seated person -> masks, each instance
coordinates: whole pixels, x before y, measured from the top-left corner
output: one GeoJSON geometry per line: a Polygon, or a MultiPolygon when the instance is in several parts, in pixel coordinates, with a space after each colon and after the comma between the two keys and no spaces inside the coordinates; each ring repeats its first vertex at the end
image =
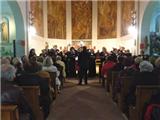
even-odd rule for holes
{"type": "Polygon", "coordinates": [[[53,65],[53,61],[51,57],[50,58],[49,56],[45,58],[43,62],[43,70],[49,72],[56,72],[57,76],[56,77],[56,84],[58,88],[58,92],[60,92],[60,85],[61,85],[60,81],[58,77],[59,77],[60,73],[57,68],[57,67],[53,65]]]}
{"type": "Polygon", "coordinates": [[[120,71],[124,69],[124,63],[123,65],[124,57],[122,56],[120,56],[116,59],[118,59],[118,61],[115,65],[111,70],[114,71],[120,71]]]}
{"type": "Polygon", "coordinates": [[[23,69],[22,61],[17,57],[16,57],[14,58],[13,58],[11,62],[14,67],[15,67],[17,71],[16,72],[16,76],[18,76],[22,74],[23,74],[24,70],[23,69]]]}
{"type": "Polygon", "coordinates": [[[51,102],[51,100],[49,90],[49,84],[47,80],[46,79],[39,76],[35,74],[39,68],[39,65],[36,66],[35,64],[34,66],[30,63],[29,63],[25,65],[24,68],[25,73],[20,76],[16,77],[16,83],[21,86],[22,85],[27,85],[25,86],[30,85],[28,86],[32,85],[36,85],[40,87],[40,107],[41,105],[43,110],[44,116],[44,118],[48,118],[47,117],[49,113],[49,109],[51,102]]]}
{"type": "Polygon", "coordinates": [[[160,85],[160,57],[158,57],[155,61],[155,67],[154,72],[157,76],[158,74],[158,80],[160,85]]]}
{"type": "Polygon", "coordinates": [[[108,73],[108,71],[114,67],[115,65],[115,61],[114,63],[115,60],[113,56],[114,55],[110,55],[110,57],[109,55],[106,61],[107,62],[103,64],[105,65],[103,65],[101,70],[101,74],[105,79],[107,77],[108,73]]]}
{"type": "Polygon", "coordinates": [[[23,95],[23,90],[21,88],[14,84],[14,81],[16,70],[12,65],[7,64],[3,64],[1,67],[1,104],[14,104],[18,105],[18,107],[20,115],[20,120],[24,120],[23,116],[24,117],[27,117],[27,115],[29,120],[34,120],[33,114],[31,109],[25,98],[24,93],[23,95]]]}
{"type": "Polygon", "coordinates": [[[160,120],[160,90],[157,90],[156,92],[152,94],[151,98],[145,103],[143,110],[143,116],[142,114],[143,120],[160,120]]]}
{"type": "Polygon", "coordinates": [[[61,65],[63,69],[62,70],[62,74],[65,80],[66,76],[66,73],[65,68],[66,70],[65,65],[65,64],[62,60],[61,56],[57,56],[57,58],[55,59],[57,59],[56,63],[60,65],[60,67],[61,65]]]}
{"type": "Polygon", "coordinates": [[[158,77],[153,71],[152,73],[153,69],[153,65],[150,62],[146,61],[142,61],[139,66],[140,70],[140,71],[137,75],[136,74],[134,79],[129,90],[129,92],[126,98],[126,103],[129,105],[135,105],[136,99],[135,93],[136,89],[136,86],[139,85],[157,85],[158,83],[158,77]]]}

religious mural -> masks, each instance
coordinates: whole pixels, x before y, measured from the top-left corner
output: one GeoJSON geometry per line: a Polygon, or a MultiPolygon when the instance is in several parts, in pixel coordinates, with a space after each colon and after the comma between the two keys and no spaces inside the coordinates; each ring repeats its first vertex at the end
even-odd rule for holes
{"type": "Polygon", "coordinates": [[[30,7],[32,12],[33,20],[32,19],[33,25],[34,26],[36,30],[36,34],[43,37],[44,33],[43,22],[43,1],[34,1],[32,0],[30,3],[30,7]]]}
{"type": "Polygon", "coordinates": [[[92,37],[92,2],[90,1],[72,1],[72,39],[91,39],[92,37]]]}
{"type": "Polygon", "coordinates": [[[10,42],[9,29],[9,19],[6,17],[2,17],[2,22],[0,26],[2,26],[0,28],[1,28],[0,32],[1,36],[0,45],[0,50],[1,56],[13,56],[13,44],[11,40],[10,42]]]}
{"type": "Polygon", "coordinates": [[[8,43],[9,41],[9,22],[8,18],[4,17],[2,18],[1,29],[1,37],[2,43],[8,43]]]}
{"type": "Polygon", "coordinates": [[[114,38],[116,38],[117,30],[117,2],[115,1],[99,1],[98,4],[98,39],[114,38]]]}
{"type": "Polygon", "coordinates": [[[47,13],[48,19],[48,38],[66,39],[66,2],[64,1],[47,1],[48,7],[48,15],[47,13]]]}
{"type": "Polygon", "coordinates": [[[136,10],[135,9],[135,2],[133,1],[122,1],[121,8],[122,15],[121,16],[121,36],[127,35],[128,33],[128,28],[132,23],[132,18],[131,20],[132,15],[132,11],[136,10]]]}

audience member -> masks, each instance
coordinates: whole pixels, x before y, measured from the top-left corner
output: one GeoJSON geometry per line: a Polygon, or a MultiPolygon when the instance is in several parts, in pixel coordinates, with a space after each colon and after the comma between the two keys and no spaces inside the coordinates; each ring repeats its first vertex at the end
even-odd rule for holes
{"type": "Polygon", "coordinates": [[[3,64],[1,67],[1,103],[4,104],[17,104],[18,106],[18,107],[20,114],[20,120],[24,120],[23,116],[24,117],[26,118],[28,115],[29,120],[34,120],[34,117],[31,109],[25,98],[23,91],[21,88],[14,84],[14,81],[16,70],[14,67],[14,66],[7,64],[3,64]]]}

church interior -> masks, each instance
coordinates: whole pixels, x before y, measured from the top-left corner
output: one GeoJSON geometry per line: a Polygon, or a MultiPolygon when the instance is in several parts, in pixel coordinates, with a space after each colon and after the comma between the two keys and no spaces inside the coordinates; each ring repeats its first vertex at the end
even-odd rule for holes
{"type": "Polygon", "coordinates": [[[4,120],[160,120],[160,0],[0,0],[0,56],[1,66],[0,70],[1,84],[1,119],[4,120]]]}

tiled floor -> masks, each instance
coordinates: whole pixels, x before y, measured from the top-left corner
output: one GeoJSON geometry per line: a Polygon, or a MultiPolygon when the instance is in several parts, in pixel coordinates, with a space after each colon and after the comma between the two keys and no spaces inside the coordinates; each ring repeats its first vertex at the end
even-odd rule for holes
{"type": "Polygon", "coordinates": [[[83,85],[79,86],[77,85],[78,81],[76,80],[67,80],[65,84],[64,88],[58,96],[56,100],[53,104],[51,108],[50,114],[48,120],[124,120],[124,118],[121,113],[117,107],[107,95],[105,91],[98,82],[98,80],[89,80],[89,84],[87,85],[83,85]]]}

